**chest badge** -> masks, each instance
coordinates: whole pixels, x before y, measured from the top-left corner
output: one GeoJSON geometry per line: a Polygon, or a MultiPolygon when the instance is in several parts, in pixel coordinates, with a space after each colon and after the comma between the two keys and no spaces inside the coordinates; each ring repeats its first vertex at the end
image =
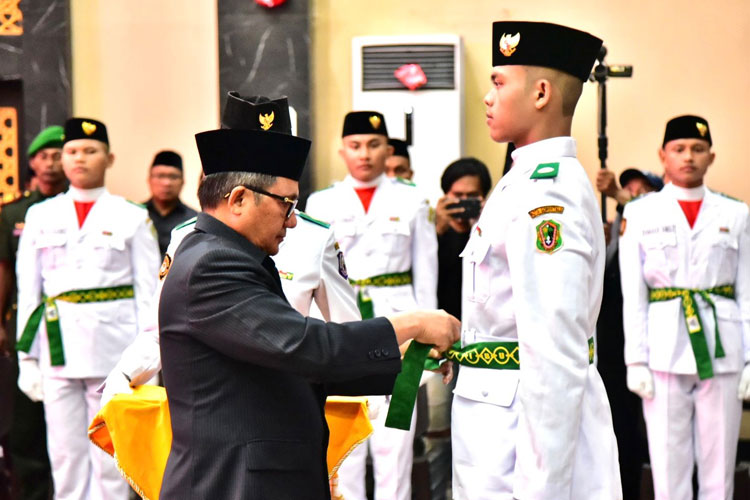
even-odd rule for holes
{"type": "Polygon", "coordinates": [[[536,228],[536,246],[539,251],[550,254],[561,248],[563,243],[561,235],[561,224],[551,219],[542,221],[536,228]]]}
{"type": "Polygon", "coordinates": [[[294,274],[295,273],[289,272],[285,272],[281,270],[279,270],[279,275],[280,279],[292,281],[290,280],[293,280],[294,274]]]}
{"type": "Polygon", "coordinates": [[[166,277],[170,269],[172,261],[172,258],[167,254],[166,254],[161,265],[159,272],[159,279],[162,280],[166,277]]]}

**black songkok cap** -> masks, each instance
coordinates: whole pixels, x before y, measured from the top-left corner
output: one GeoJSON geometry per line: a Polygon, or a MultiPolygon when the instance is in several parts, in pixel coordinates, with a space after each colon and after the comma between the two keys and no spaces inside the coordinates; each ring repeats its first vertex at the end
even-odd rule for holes
{"type": "Polygon", "coordinates": [[[585,32],[556,24],[537,22],[502,21],[493,23],[492,50],[492,66],[510,65],[539,66],[563,71],[585,82],[588,78],[603,41],[585,32]]]}
{"type": "Polygon", "coordinates": [[[387,143],[394,148],[393,156],[400,156],[404,157],[408,160],[410,160],[407,143],[405,141],[397,139],[389,139],[387,143]]]}
{"type": "Polygon", "coordinates": [[[242,172],[257,173],[286,178],[298,181],[306,162],[311,142],[291,135],[265,132],[261,130],[247,130],[222,129],[198,133],[195,137],[205,175],[226,172],[242,172]]]}
{"type": "Polygon", "coordinates": [[[236,91],[229,91],[221,122],[222,128],[249,130],[261,130],[291,135],[291,124],[287,96],[272,100],[266,97],[260,96],[243,97],[236,91]]]}
{"type": "Polygon", "coordinates": [[[662,148],[668,142],[672,140],[692,138],[705,140],[712,146],[712,141],[708,122],[702,117],[691,115],[684,115],[673,118],[667,123],[662,148]]]}
{"type": "Polygon", "coordinates": [[[168,166],[176,168],[182,171],[183,169],[183,165],[181,156],[177,152],[166,150],[164,150],[157,153],[153,159],[151,167],[158,166],[168,166]]]}
{"type": "Polygon", "coordinates": [[[64,133],[63,144],[73,140],[82,139],[94,139],[109,145],[108,135],[106,127],[102,122],[88,118],[71,118],[66,121],[64,128],[64,133]]]}
{"type": "Polygon", "coordinates": [[[376,134],[388,137],[386,125],[384,116],[380,113],[375,111],[354,111],[348,113],[345,118],[342,133],[342,137],[358,134],[376,134]]]}

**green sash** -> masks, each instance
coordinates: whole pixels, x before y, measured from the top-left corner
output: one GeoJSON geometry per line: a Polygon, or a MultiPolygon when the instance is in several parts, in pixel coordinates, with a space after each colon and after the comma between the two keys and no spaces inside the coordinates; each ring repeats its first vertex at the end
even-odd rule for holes
{"type": "Polygon", "coordinates": [[[703,290],[669,287],[665,288],[649,289],[649,302],[659,302],[672,300],[677,298],[681,299],[682,310],[696,362],[699,378],[703,380],[713,377],[713,370],[704,330],[700,316],[697,311],[695,295],[699,295],[712,309],[715,323],[715,358],[723,358],[725,355],[719,334],[718,323],[715,305],[709,295],[716,295],[731,299],[735,299],[735,291],[733,283],[703,290]]]}
{"type": "Polygon", "coordinates": [[[114,287],[67,291],[52,297],[43,296],[42,301],[33,311],[16,346],[17,350],[28,353],[37,334],[43,313],[45,320],[50,353],[51,366],[64,366],[65,362],[59,319],[58,309],[56,304],[58,300],[71,303],[91,303],[133,298],[134,290],[132,284],[114,287]]]}
{"type": "MultiPolygon", "coordinates": [[[[439,361],[428,357],[429,352],[432,346],[413,341],[405,353],[402,363],[402,370],[397,377],[394,387],[385,426],[405,430],[409,429],[423,369],[434,370],[439,367],[439,361]]],[[[511,341],[507,342],[482,342],[468,345],[461,348],[459,341],[443,354],[444,358],[456,362],[461,365],[482,368],[505,370],[519,370],[520,366],[518,342],[511,341]]],[[[592,336],[588,341],[589,365],[594,362],[594,340],[592,336]]]]}
{"type": "Polygon", "coordinates": [[[374,310],[371,298],[362,292],[361,288],[370,286],[383,287],[389,287],[407,285],[412,283],[411,271],[383,274],[359,280],[349,279],[350,285],[360,287],[357,297],[358,306],[363,320],[374,318],[374,310]]]}

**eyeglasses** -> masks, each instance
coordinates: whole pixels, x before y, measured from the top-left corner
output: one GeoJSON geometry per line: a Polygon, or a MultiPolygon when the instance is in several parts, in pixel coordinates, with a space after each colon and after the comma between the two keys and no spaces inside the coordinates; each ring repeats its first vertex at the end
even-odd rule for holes
{"type": "MultiPolygon", "coordinates": [[[[299,201],[299,199],[290,199],[290,198],[271,193],[256,187],[242,184],[242,187],[254,192],[273,198],[281,202],[289,205],[285,215],[288,220],[294,212],[299,201]]],[[[223,198],[228,198],[231,193],[227,193],[223,198]]]]}

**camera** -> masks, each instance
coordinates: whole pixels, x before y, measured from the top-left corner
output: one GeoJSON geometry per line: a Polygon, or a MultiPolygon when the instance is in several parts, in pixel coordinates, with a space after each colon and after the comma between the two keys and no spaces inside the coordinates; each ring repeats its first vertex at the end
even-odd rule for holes
{"type": "Polygon", "coordinates": [[[457,203],[446,206],[447,209],[464,208],[463,212],[451,214],[451,217],[459,219],[471,219],[476,218],[479,216],[481,209],[481,198],[466,198],[461,200],[457,203]]]}

